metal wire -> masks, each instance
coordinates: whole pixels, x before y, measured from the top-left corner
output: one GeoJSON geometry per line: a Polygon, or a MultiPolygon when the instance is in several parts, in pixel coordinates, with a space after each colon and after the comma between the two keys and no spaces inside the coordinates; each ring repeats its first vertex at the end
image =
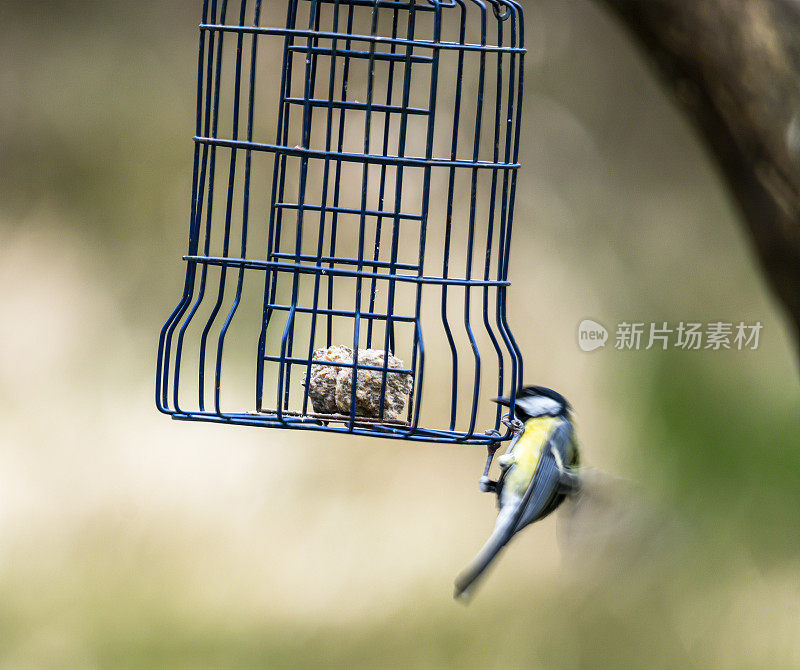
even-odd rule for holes
{"type": "Polygon", "coordinates": [[[190,227],[183,295],[159,334],[155,404],[176,419],[325,431],[412,440],[493,445],[511,437],[499,411],[484,401],[494,395],[513,396],[522,379],[522,357],[507,322],[506,290],[519,154],[525,44],[521,5],[510,0],[287,0],[284,27],[261,26],[265,14],[273,21],[277,3],[248,0],[205,0],[200,28],[190,227]],[[307,380],[315,364],[346,369],[350,379],[350,414],[320,414],[312,406],[307,380]],[[379,418],[356,415],[359,372],[381,375],[379,418]],[[402,419],[385,417],[389,375],[411,375],[412,388],[402,419]],[[355,352],[352,363],[315,360],[316,349],[345,344],[355,352]],[[359,363],[359,351],[383,350],[382,366],[359,363]],[[389,368],[390,352],[405,360],[402,368],[389,368]],[[243,394],[248,369],[256,389],[243,394]]]}

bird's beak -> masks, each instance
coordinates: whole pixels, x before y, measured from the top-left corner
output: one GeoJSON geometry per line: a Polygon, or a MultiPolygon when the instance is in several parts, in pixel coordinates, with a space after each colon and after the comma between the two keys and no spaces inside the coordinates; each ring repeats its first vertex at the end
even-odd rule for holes
{"type": "Polygon", "coordinates": [[[510,399],[505,397],[496,397],[491,399],[493,403],[494,402],[498,404],[506,407],[510,407],[510,399]]]}

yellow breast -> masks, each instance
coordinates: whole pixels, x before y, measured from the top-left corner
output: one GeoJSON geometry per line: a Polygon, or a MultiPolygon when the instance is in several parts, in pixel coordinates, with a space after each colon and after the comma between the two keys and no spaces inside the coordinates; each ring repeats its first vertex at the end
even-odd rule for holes
{"type": "Polygon", "coordinates": [[[511,454],[511,467],[504,480],[504,487],[508,487],[514,492],[521,494],[527,489],[533,477],[541,455],[542,448],[548,441],[554,429],[560,421],[558,417],[543,416],[529,419],[525,424],[524,430],[518,439],[511,454]]]}

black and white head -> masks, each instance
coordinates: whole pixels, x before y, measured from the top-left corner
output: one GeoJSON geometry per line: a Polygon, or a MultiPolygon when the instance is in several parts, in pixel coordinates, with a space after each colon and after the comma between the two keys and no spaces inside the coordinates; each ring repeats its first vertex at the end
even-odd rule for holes
{"type": "MultiPolygon", "coordinates": [[[[525,421],[531,418],[542,416],[566,416],[571,409],[570,405],[562,395],[548,388],[537,386],[528,386],[520,389],[517,393],[515,401],[515,418],[525,421]]],[[[494,401],[505,406],[510,406],[510,398],[495,398],[494,401]]]]}

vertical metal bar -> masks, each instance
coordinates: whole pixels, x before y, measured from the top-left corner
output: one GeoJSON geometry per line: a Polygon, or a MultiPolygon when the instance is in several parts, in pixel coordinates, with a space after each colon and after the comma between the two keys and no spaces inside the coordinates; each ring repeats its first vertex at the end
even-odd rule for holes
{"type": "MultiPolygon", "coordinates": [[[[409,116],[406,110],[409,106],[412,72],[413,43],[416,25],[416,4],[412,3],[408,14],[406,36],[409,43],[406,47],[404,62],[404,74],[399,133],[398,146],[398,158],[405,157],[408,121],[409,116]]],[[[404,175],[404,165],[397,164],[396,169],[394,214],[392,229],[392,239],[388,274],[395,275],[399,249],[399,240],[402,206],[402,187],[404,175]]],[[[392,279],[388,281],[387,308],[387,318],[385,324],[384,351],[396,351],[393,315],[395,306],[396,280],[392,279]]],[[[379,410],[382,416],[388,376],[388,356],[385,356],[382,374],[381,403],[379,410]]],[[[409,397],[408,414],[410,420],[412,410],[413,397],[409,397]]],[[[417,379],[413,380],[412,394],[417,385],[417,379]]],[[[425,225],[424,220],[420,220],[419,227],[425,225]]]]}
{"type": "MultiPolygon", "coordinates": [[[[263,404],[263,391],[264,359],[266,344],[266,335],[273,311],[268,307],[274,300],[279,274],[277,270],[265,272],[264,308],[260,338],[257,374],[256,405],[257,411],[261,412],[263,404]]],[[[287,64],[283,71],[281,83],[276,134],[276,144],[286,144],[290,122],[290,109],[286,101],[291,89],[292,61],[289,57],[290,49],[294,42],[293,35],[287,35],[284,43],[283,62],[287,64]]],[[[266,258],[270,259],[273,251],[280,241],[279,224],[276,219],[282,214],[276,206],[279,183],[282,194],[286,160],[286,156],[276,153],[273,164],[273,175],[270,205],[270,213],[267,244],[266,258]]],[[[286,28],[292,29],[296,22],[298,0],[291,0],[287,12],[286,28]]]]}
{"type": "MultiPolygon", "coordinates": [[[[519,162],[520,143],[524,92],[524,52],[520,52],[518,56],[517,105],[513,161],[519,162]]],[[[517,374],[516,387],[510,395],[513,405],[517,388],[521,387],[524,382],[524,363],[521,351],[510,327],[507,322],[506,307],[507,290],[504,289],[502,310],[503,318],[503,324],[507,331],[516,355],[514,361],[517,366],[517,374]]],[[[509,219],[505,247],[504,279],[507,278],[513,219],[515,207],[518,171],[513,171],[509,208],[509,219]]],[[[514,8],[517,22],[519,38],[518,43],[520,47],[525,47],[524,26],[524,17],[521,5],[514,0],[508,0],[510,5],[514,8]]]]}
{"type": "MultiPolygon", "coordinates": [[[[442,288],[441,315],[443,327],[451,354],[451,363],[450,420],[449,427],[451,431],[455,430],[457,417],[458,361],[458,354],[448,317],[448,285],[443,283],[442,288]]],[[[448,279],[451,248],[451,242],[453,211],[455,198],[455,186],[456,168],[452,167],[449,174],[442,268],[442,276],[448,279]]],[[[454,104],[452,142],[451,149],[451,159],[456,161],[458,154],[458,145],[465,52],[459,50],[454,104]]],[[[460,44],[465,44],[466,24],[466,9],[462,4],[459,34],[460,44]]]]}
{"type": "MultiPolygon", "coordinates": [[[[519,57],[519,75],[517,80],[516,69],[516,57],[512,52],[510,62],[507,122],[506,127],[505,152],[506,160],[513,156],[516,161],[519,155],[519,145],[522,105],[522,89],[524,73],[522,53],[519,57]],[[514,114],[515,92],[517,94],[516,118],[514,114]],[[514,131],[512,152],[512,130],[514,131]]],[[[507,270],[510,251],[511,227],[513,216],[516,185],[516,170],[509,176],[508,170],[504,170],[502,210],[501,215],[500,244],[501,251],[497,276],[503,280],[507,279],[507,270]]],[[[498,324],[511,356],[512,368],[512,387],[509,393],[513,406],[517,389],[523,384],[523,373],[521,353],[508,325],[506,315],[506,304],[507,292],[506,287],[498,287],[498,324]]],[[[520,44],[524,46],[524,27],[522,23],[521,8],[514,2],[512,6],[511,37],[511,46],[515,47],[517,43],[517,15],[519,18],[520,44]]],[[[502,26],[499,26],[499,35],[502,40],[502,26]]]]}
{"type": "MultiPolygon", "coordinates": [[[[334,276],[328,275],[327,301],[328,315],[327,320],[326,343],[329,348],[332,344],[333,314],[334,276]]],[[[339,212],[335,209],[332,214],[329,253],[331,259],[336,258],[336,242],[338,231],[339,212]]],[[[337,153],[343,152],[346,122],[346,109],[343,105],[339,110],[338,122],[337,153]]],[[[341,92],[341,99],[343,103],[347,100],[351,57],[346,55],[343,62],[343,70],[341,92]]],[[[337,160],[334,181],[334,193],[333,204],[334,208],[338,208],[340,203],[342,160],[337,160]]],[[[347,34],[353,34],[354,10],[354,4],[349,4],[347,24],[347,34]]],[[[349,54],[353,41],[348,39],[345,43],[345,51],[349,54]]],[[[336,263],[332,260],[328,267],[333,268],[336,263]]]]}
{"type": "MultiPolygon", "coordinates": [[[[244,267],[239,267],[237,285],[234,300],[227,317],[221,329],[218,341],[215,374],[216,383],[215,388],[215,401],[217,413],[221,415],[220,400],[222,358],[225,338],[241,300],[244,278],[244,267]]],[[[245,154],[245,166],[242,223],[242,228],[240,248],[240,258],[246,258],[249,217],[252,152],[248,149],[245,154]]],[[[252,141],[253,129],[258,35],[254,33],[251,37],[250,68],[247,119],[247,138],[248,142],[252,141]]],[[[261,5],[261,0],[255,0],[254,26],[258,26],[260,21],[261,5]]],[[[240,23],[244,23],[246,0],[242,0],[242,9],[240,23]]]]}
{"type": "MultiPolygon", "coordinates": [[[[210,160],[208,205],[206,229],[205,254],[209,254],[213,222],[213,200],[216,187],[216,149],[212,147],[210,160]]],[[[222,35],[220,35],[217,54],[217,63],[214,111],[214,118],[212,131],[213,137],[219,137],[219,117],[221,82],[222,78],[223,42],[222,35]]],[[[205,410],[205,341],[209,327],[208,322],[202,333],[199,355],[199,362],[198,393],[200,401],[200,409],[205,410]]],[[[220,12],[220,21],[224,23],[227,10],[228,0],[222,0],[220,12]]],[[[224,282],[225,268],[221,267],[220,291],[224,291],[224,282]]],[[[226,226],[229,226],[229,218],[226,217],[226,226]]],[[[231,148],[232,156],[235,151],[231,148]]],[[[229,192],[233,190],[229,186],[229,192]]],[[[205,288],[205,281],[202,286],[205,288]]]]}
{"type": "MultiPolygon", "coordinates": [[[[412,375],[415,380],[416,398],[410,435],[418,428],[423,386],[424,360],[424,346],[420,319],[421,315],[422,283],[418,283],[416,293],[415,322],[417,324],[412,349],[411,363],[412,375]]],[[[435,123],[440,49],[434,46],[432,53],[431,74],[428,108],[429,110],[426,149],[426,159],[432,158],[435,123]]],[[[429,165],[424,168],[422,206],[421,210],[422,220],[420,224],[419,266],[418,275],[423,276],[430,197],[431,168],[429,165]]],[[[434,19],[433,38],[434,45],[440,44],[441,40],[441,4],[436,4],[433,14],[434,19]]]]}
{"type": "MultiPolygon", "coordinates": [[[[315,97],[317,69],[318,65],[318,54],[312,50],[318,46],[319,39],[308,40],[309,55],[306,60],[306,66],[303,111],[303,132],[302,145],[307,148],[311,148],[311,138],[314,108],[309,101],[315,97]]],[[[292,299],[290,317],[287,323],[288,337],[286,370],[283,407],[288,410],[291,384],[291,373],[296,322],[296,309],[299,296],[299,273],[295,271],[293,279],[292,299]]],[[[295,262],[299,264],[302,256],[303,227],[305,222],[309,161],[306,156],[301,162],[301,171],[297,207],[295,250],[295,262]]],[[[309,28],[319,32],[320,25],[321,8],[318,0],[313,0],[309,18],[309,28]]]]}
{"type": "MultiPolygon", "coordinates": [[[[380,168],[379,193],[377,211],[384,212],[384,200],[385,196],[387,165],[383,164],[380,168]]],[[[395,61],[391,60],[388,64],[386,107],[391,106],[393,95],[395,61]]],[[[382,155],[388,155],[389,138],[392,113],[387,109],[384,120],[382,155]]],[[[383,215],[379,215],[376,222],[375,243],[374,247],[373,260],[377,261],[380,257],[380,251],[383,215]]],[[[377,279],[373,277],[370,284],[369,312],[373,313],[375,309],[377,287],[376,285],[377,279]]],[[[391,38],[396,40],[398,32],[398,9],[394,7],[391,38]]],[[[369,319],[368,324],[366,347],[372,349],[372,342],[374,319],[369,319]]],[[[383,404],[384,398],[382,393],[379,416],[383,416],[383,404]]],[[[392,42],[389,53],[396,54],[396,45],[392,42]]]]}
{"type": "MultiPolygon", "coordinates": [[[[504,379],[505,375],[504,354],[494,333],[488,313],[489,287],[485,286],[483,292],[483,319],[492,344],[496,352],[498,360],[498,380],[497,391],[498,395],[504,395],[504,379]]],[[[484,276],[487,280],[490,276],[495,226],[497,177],[497,170],[492,170],[492,195],[488,219],[486,260],[484,268],[484,276]]],[[[496,106],[497,110],[495,122],[493,161],[497,162],[499,154],[499,118],[502,106],[502,52],[498,52],[498,66],[496,86],[497,90],[496,106]]],[[[503,225],[501,221],[500,232],[500,239],[498,245],[498,270],[502,267],[503,241],[503,225]]],[[[498,25],[498,46],[503,47],[502,19],[499,15],[496,7],[494,12],[498,25]]],[[[495,411],[495,430],[499,429],[503,409],[498,405],[495,411]]],[[[499,297],[499,292],[504,288],[499,286],[495,295],[499,297]]],[[[503,332],[500,326],[501,336],[503,332]]]]}
{"type": "MultiPolygon", "coordinates": [[[[228,257],[229,253],[237,156],[237,149],[230,148],[230,157],[222,253],[223,257],[228,257]]],[[[223,303],[227,278],[227,266],[223,265],[220,269],[219,289],[216,301],[203,329],[200,341],[199,365],[201,370],[205,370],[206,351],[209,333],[215,322],[223,303]]],[[[232,136],[234,140],[238,139],[241,87],[243,33],[238,33],[237,38],[236,63],[234,70],[234,83],[232,136]]],[[[220,396],[221,350],[218,350],[217,363],[215,367],[215,383],[213,391],[215,411],[220,414],[219,400],[220,396]]],[[[244,22],[247,0],[240,0],[240,26],[244,22]]]]}
{"type": "MultiPolygon", "coordinates": [[[[208,89],[206,119],[206,127],[216,137],[218,130],[220,89],[222,72],[222,56],[223,36],[220,34],[217,46],[216,58],[210,58],[208,65],[208,89]],[[210,96],[213,81],[213,107],[210,96]]],[[[176,354],[174,380],[174,406],[179,412],[179,384],[181,356],[185,334],[197,311],[204,297],[208,271],[208,267],[204,265],[201,272],[201,279],[197,297],[179,332],[176,348],[176,354]]],[[[213,199],[215,178],[216,148],[212,146],[208,153],[208,200],[206,211],[204,250],[205,255],[209,254],[213,211],[213,199]]],[[[200,410],[204,411],[204,400],[203,385],[204,371],[201,364],[198,368],[198,393],[200,410]]],[[[224,21],[228,0],[223,0],[220,12],[220,21],[224,21]]],[[[212,16],[216,16],[216,0],[212,4],[212,16]]],[[[203,178],[205,175],[205,164],[201,170],[203,178]]],[[[201,187],[204,188],[204,181],[201,177],[201,187]]],[[[213,49],[213,45],[210,45],[209,54],[213,49]]],[[[198,216],[203,215],[198,209],[198,216]]]]}
{"type": "MultiPolygon", "coordinates": [[[[168,411],[168,396],[169,368],[172,338],[175,328],[185,312],[191,300],[197,269],[197,263],[189,263],[187,266],[182,297],[179,303],[167,319],[161,330],[159,337],[156,376],[156,405],[161,412],[168,411]]],[[[190,227],[188,249],[189,255],[196,255],[199,235],[198,200],[202,209],[202,196],[198,197],[198,191],[201,149],[199,144],[195,143],[194,147],[192,189],[190,213],[190,227]]],[[[203,75],[205,62],[207,33],[200,30],[198,50],[197,88],[196,101],[196,134],[200,134],[202,126],[204,90],[203,75]]],[[[209,0],[204,0],[202,14],[202,23],[208,22],[209,0]]],[[[204,157],[208,150],[208,145],[204,145],[202,151],[204,157]]]]}
{"type": "MultiPolygon", "coordinates": [[[[316,336],[321,277],[317,272],[314,277],[314,290],[312,303],[311,322],[305,378],[306,382],[304,390],[301,411],[303,415],[307,414],[309,398],[311,371],[316,336]]],[[[336,67],[338,48],[338,38],[333,38],[331,43],[330,72],[328,91],[328,100],[326,120],[326,130],[325,151],[330,152],[332,140],[335,86],[336,80],[336,67]]],[[[331,159],[326,156],[324,163],[317,249],[317,264],[321,264],[324,251],[325,233],[325,221],[326,221],[331,159]]],[[[341,0],[335,0],[333,11],[333,21],[332,32],[338,33],[339,27],[339,12],[341,0]]]]}
{"type": "MultiPolygon", "coordinates": [[[[286,324],[281,340],[281,348],[278,378],[277,411],[280,419],[284,409],[288,409],[291,380],[291,362],[286,360],[287,356],[291,357],[291,352],[295,318],[299,294],[299,273],[296,269],[293,273],[291,302],[286,324]]],[[[306,60],[303,114],[302,119],[302,147],[308,149],[311,145],[311,136],[313,116],[313,108],[310,103],[314,93],[317,56],[312,51],[318,42],[316,38],[309,37],[307,41],[308,54],[306,60]]],[[[295,262],[299,265],[302,252],[302,240],[309,161],[308,155],[301,158],[300,176],[299,180],[295,243],[295,262]]],[[[318,29],[319,13],[319,0],[310,0],[309,21],[309,29],[318,29]]]]}
{"type": "MultiPolygon", "coordinates": [[[[356,278],[352,377],[350,418],[348,424],[348,429],[351,433],[355,427],[359,351],[360,337],[363,278],[360,273],[356,278]]],[[[370,146],[375,73],[375,52],[376,44],[372,40],[369,47],[367,93],[365,117],[364,146],[364,155],[370,155],[370,146]]],[[[367,208],[370,162],[364,161],[362,177],[361,211],[359,224],[357,272],[362,273],[364,266],[364,249],[366,234],[366,212],[367,208]]],[[[377,35],[380,0],[375,0],[372,11],[371,36],[377,35]]]]}

